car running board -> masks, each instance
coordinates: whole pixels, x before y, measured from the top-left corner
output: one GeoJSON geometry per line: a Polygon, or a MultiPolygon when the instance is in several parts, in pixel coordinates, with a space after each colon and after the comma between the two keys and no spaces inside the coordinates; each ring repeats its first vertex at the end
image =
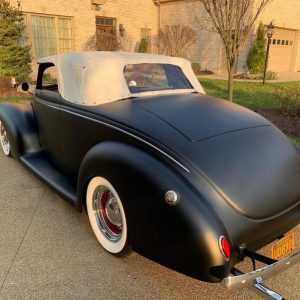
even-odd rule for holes
{"type": "Polygon", "coordinates": [[[77,188],[75,183],[73,182],[66,176],[51,164],[47,158],[47,157],[42,151],[37,153],[24,155],[25,156],[20,157],[21,162],[50,187],[54,189],[56,193],[60,195],[61,197],[65,199],[75,207],[77,200],[77,188]]]}
{"type": "Polygon", "coordinates": [[[234,267],[231,272],[233,276],[231,275],[223,279],[222,284],[229,289],[238,289],[246,287],[250,287],[255,292],[263,298],[266,299],[271,299],[282,300],[285,298],[267,287],[263,284],[263,280],[275,275],[289,268],[299,262],[300,262],[300,250],[290,256],[283,259],[279,261],[274,260],[259,254],[254,253],[252,258],[263,263],[268,264],[264,267],[253,271],[248,273],[244,273],[234,267]]]}

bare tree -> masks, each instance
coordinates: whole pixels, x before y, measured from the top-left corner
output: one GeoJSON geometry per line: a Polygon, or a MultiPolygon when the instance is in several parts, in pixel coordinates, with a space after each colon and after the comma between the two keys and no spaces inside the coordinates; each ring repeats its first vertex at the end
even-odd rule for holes
{"type": "Polygon", "coordinates": [[[154,39],[154,45],[156,48],[158,53],[170,56],[181,56],[196,42],[197,38],[197,34],[191,27],[182,25],[167,25],[158,31],[158,33],[154,39]]]}
{"type": "MultiPolygon", "coordinates": [[[[219,34],[224,45],[226,55],[228,75],[228,100],[233,101],[233,79],[234,73],[241,47],[243,46],[253,28],[254,24],[263,10],[272,0],[198,0],[202,2],[205,9],[208,14],[213,26],[212,30],[219,34]]],[[[201,19],[196,17],[196,22],[199,24],[203,23],[201,19]]]]}

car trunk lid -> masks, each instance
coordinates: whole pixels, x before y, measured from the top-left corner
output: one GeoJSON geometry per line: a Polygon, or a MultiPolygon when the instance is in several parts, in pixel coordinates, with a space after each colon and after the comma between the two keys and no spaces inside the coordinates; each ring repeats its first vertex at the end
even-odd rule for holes
{"type": "Polygon", "coordinates": [[[164,96],[154,99],[150,98],[140,99],[135,102],[139,107],[153,114],[174,128],[192,142],[197,142],[210,137],[224,134],[230,132],[243,129],[262,126],[268,126],[269,122],[251,111],[238,105],[233,104],[227,101],[222,100],[204,95],[190,93],[185,95],[172,95],[164,96]]]}
{"type": "Polygon", "coordinates": [[[264,127],[254,128],[234,132],[205,140],[199,143],[194,144],[196,149],[192,152],[190,158],[193,163],[201,172],[214,186],[222,196],[231,206],[244,215],[254,219],[263,219],[273,217],[281,214],[300,204],[300,155],[299,151],[278,129],[273,126],[268,126],[264,127]]]}

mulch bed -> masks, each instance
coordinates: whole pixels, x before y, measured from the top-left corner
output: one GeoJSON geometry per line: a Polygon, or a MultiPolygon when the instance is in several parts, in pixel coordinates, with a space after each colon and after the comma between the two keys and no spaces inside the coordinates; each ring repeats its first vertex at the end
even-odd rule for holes
{"type": "Polygon", "coordinates": [[[216,74],[214,72],[207,70],[196,71],[194,70],[196,76],[203,75],[211,75],[216,74]]]}
{"type": "Polygon", "coordinates": [[[14,90],[7,91],[7,90],[4,92],[3,93],[0,89],[0,99],[10,98],[17,97],[24,97],[24,92],[19,92],[14,89],[14,90]]]}
{"type": "Polygon", "coordinates": [[[273,109],[271,110],[256,110],[257,114],[258,113],[270,121],[275,125],[282,131],[287,135],[297,136],[300,137],[300,116],[290,115],[286,113],[284,113],[277,109],[273,109]]]}
{"type": "Polygon", "coordinates": [[[198,71],[199,75],[211,75],[216,74],[214,72],[207,70],[201,70],[199,73],[198,71]]]}

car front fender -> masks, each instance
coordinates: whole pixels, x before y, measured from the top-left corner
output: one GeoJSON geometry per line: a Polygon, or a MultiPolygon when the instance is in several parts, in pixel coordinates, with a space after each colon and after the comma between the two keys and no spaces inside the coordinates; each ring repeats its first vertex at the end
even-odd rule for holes
{"type": "Polygon", "coordinates": [[[31,153],[40,150],[40,145],[37,132],[37,127],[32,108],[30,102],[25,102],[21,104],[12,103],[14,104],[0,104],[0,119],[3,123],[6,129],[9,140],[11,145],[11,149],[13,156],[18,160],[22,155],[31,153]]]}
{"type": "Polygon", "coordinates": [[[145,151],[134,146],[116,142],[104,142],[92,148],[87,154],[82,163],[79,174],[78,191],[80,201],[79,205],[84,203],[86,190],[89,180],[96,176],[102,176],[112,182],[119,194],[124,206],[128,223],[129,235],[129,241],[133,249],[140,254],[170,268],[195,278],[212,282],[218,282],[229,274],[232,266],[230,261],[226,261],[219,250],[219,239],[222,234],[231,240],[225,228],[208,203],[194,190],[187,180],[176,171],[145,151]],[[177,206],[171,206],[165,202],[165,193],[169,190],[174,190],[181,197],[177,206]]]}

